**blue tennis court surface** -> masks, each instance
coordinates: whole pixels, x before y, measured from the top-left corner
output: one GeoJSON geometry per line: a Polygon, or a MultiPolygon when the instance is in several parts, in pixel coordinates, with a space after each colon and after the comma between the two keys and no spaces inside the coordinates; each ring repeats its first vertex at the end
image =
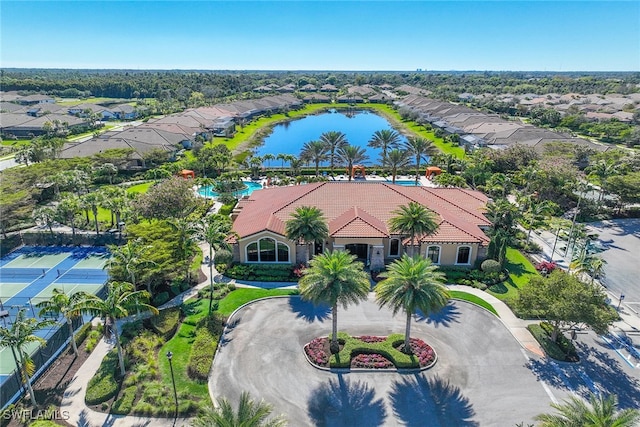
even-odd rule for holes
{"type": "MultiPolygon", "coordinates": [[[[109,257],[108,249],[99,247],[23,247],[0,259],[0,309],[3,313],[2,326],[10,327],[20,309],[25,309],[28,317],[39,318],[37,304],[50,298],[54,289],[59,289],[69,295],[79,291],[98,293],[104,286],[109,276],[103,268],[109,257]]],[[[15,364],[9,348],[0,349],[0,384],[15,368],[15,364]]],[[[64,319],[60,318],[60,324],[37,332],[36,335],[48,340],[60,327],[64,319]]]]}

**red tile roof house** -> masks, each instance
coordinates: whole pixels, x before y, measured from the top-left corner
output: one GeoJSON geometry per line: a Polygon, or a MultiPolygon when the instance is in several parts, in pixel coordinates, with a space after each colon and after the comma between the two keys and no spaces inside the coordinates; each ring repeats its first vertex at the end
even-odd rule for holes
{"type": "Polygon", "coordinates": [[[420,254],[440,265],[472,267],[477,259],[485,258],[489,239],[483,231],[491,225],[484,215],[488,198],[478,191],[455,188],[412,187],[379,183],[326,182],[295,186],[270,188],[257,191],[240,200],[232,215],[234,222],[233,228],[237,235],[232,241],[234,261],[244,263],[300,263],[304,257],[304,249],[285,237],[285,224],[298,206],[315,206],[321,209],[328,224],[329,234],[327,241],[318,243],[312,253],[320,253],[326,249],[347,249],[373,270],[380,269],[387,263],[403,255],[403,244],[408,243],[409,238],[391,232],[388,223],[398,208],[413,201],[421,204],[436,213],[439,228],[434,234],[418,236],[420,254]]]}

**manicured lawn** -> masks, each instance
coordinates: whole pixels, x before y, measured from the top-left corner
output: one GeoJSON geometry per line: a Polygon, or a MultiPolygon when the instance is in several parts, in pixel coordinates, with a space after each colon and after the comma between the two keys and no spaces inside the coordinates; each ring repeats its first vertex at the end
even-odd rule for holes
{"type": "MultiPolygon", "coordinates": [[[[204,298],[199,300],[189,300],[183,304],[183,310],[187,315],[173,338],[163,345],[159,352],[159,365],[162,382],[169,387],[172,387],[169,363],[166,354],[170,350],[173,354],[172,362],[176,383],[176,388],[179,394],[183,392],[204,399],[208,399],[207,384],[194,381],[187,376],[187,367],[191,351],[191,347],[195,339],[196,324],[208,314],[209,300],[204,298]]],[[[248,302],[260,298],[277,295],[288,295],[297,294],[297,290],[274,290],[241,288],[231,292],[220,301],[218,313],[228,317],[235,309],[248,302]]]]}
{"type": "Polygon", "coordinates": [[[70,106],[87,103],[91,104],[95,104],[120,100],[123,99],[118,98],[94,97],[91,98],[81,99],[76,98],[68,100],[56,100],[56,105],[63,105],[70,106]]]}
{"type": "Polygon", "coordinates": [[[155,181],[151,181],[143,183],[134,185],[126,188],[127,193],[132,194],[141,194],[146,193],[151,186],[155,184],[155,181]]]}
{"type": "Polygon", "coordinates": [[[487,290],[497,298],[504,301],[508,301],[514,299],[518,294],[518,290],[527,285],[531,278],[539,274],[529,260],[517,250],[512,248],[507,248],[507,259],[505,267],[509,270],[509,279],[501,284],[492,286],[487,290]]]}
{"type": "Polygon", "coordinates": [[[220,301],[218,311],[221,315],[228,316],[241,306],[246,303],[256,299],[272,296],[283,295],[297,295],[298,291],[295,289],[275,289],[271,290],[267,289],[240,288],[228,294],[225,298],[220,301]]]}
{"type": "Polygon", "coordinates": [[[484,308],[499,317],[498,313],[493,307],[493,306],[483,299],[475,295],[462,291],[451,290],[449,292],[452,298],[461,300],[469,302],[477,305],[484,308]]]}
{"type": "Polygon", "coordinates": [[[19,147],[30,143],[31,139],[2,139],[1,144],[5,146],[10,146],[19,147]]]}

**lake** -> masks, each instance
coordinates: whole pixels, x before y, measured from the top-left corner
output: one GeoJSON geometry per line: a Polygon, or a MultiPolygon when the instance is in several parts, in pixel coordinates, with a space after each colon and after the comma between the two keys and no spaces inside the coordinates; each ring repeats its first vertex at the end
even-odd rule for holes
{"type": "MultiPolygon", "coordinates": [[[[337,131],[344,133],[349,144],[364,147],[370,160],[362,163],[366,165],[380,164],[379,158],[381,150],[368,147],[367,144],[375,132],[384,129],[392,129],[390,123],[382,117],[367,111],[358,111],[347,114],[333,110],[317,115],[311,115],[304,118],[275,126],[272,133],[265,139],[263,144],[256,149],[256,154],[262,156],[267,153],[275,155],[280,154],[291,154],[299,157],[303,145],[307,142],[319,139],[324,132],[337,131]]],[[[277,166],[280,161],[273,161],[272,165],[277,166]]],[[[401,135],[401,141],[405,142],[406,138],[401,135]]]]}

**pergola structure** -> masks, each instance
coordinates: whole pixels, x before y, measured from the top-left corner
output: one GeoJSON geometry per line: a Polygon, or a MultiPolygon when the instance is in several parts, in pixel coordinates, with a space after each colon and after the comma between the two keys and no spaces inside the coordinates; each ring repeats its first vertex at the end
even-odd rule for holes
{"type": "Polygon", "coordinates": [[[186,179],[190,178],[195,179],[195,172],[192,170],[188,170],[184,169],[179,172],[179,175],[186,179]]]}
{"type": "Polygon", "coordinates": [[[439,167],[433,166],[429,166],[431,167],[427,167],[425,175],[427,179],[432,179],[432,176],[436,176],[441,174],[443,172],[442,171],[439,167]]]}
{"type": "Polygon", "coordinates": [[[352,180],[355,176],[357,170],[359,173],[358,175],[362,177],[362,178],[366,178],[366,171],[365,166],[361,165],[353,165],[350,172],[351,178],[352,180]]]}

